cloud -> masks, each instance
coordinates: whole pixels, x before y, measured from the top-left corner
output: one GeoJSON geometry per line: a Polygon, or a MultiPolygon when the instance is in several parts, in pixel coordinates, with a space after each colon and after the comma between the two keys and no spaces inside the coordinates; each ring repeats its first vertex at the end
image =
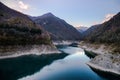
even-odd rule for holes
{"type": "Polygon", "coordinates": [[[92,25],[102,24],[103,23],[111,19],[115,14],[109,14],[105,15],[103,20],[99,22],[97,22],[97,21],[92,23],[92,25]]]}
{"type": "Polygon", "coordinates": [[[102,22],[103,23],[111,19],[115,14],[107,14],[102,22]]]}
{"type": "Polygon", "coordinates": [[[18,4],[20,9],[22,9],[27,10],[29,7],[30,6],[26,4],[21,1],[19,1],[18,4]]]}

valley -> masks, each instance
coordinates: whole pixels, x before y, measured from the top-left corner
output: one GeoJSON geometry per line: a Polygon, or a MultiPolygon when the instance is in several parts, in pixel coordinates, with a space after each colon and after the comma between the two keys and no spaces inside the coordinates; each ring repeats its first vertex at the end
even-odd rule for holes
{"type": "MultiPolygon", "coordinates": [[[[0,80],[120,80],[120,12],[115,13],[117,14],[112,15],[112,17],[101,23],[92,25],[93,26],[86,27],[81,25],[77,27],[74,26],[70,24],[69,23],[66,19],[57,17],[60,14],[53,14],[52,11],[41,15],[41,13],[36,13],[40,15],[36,16],[31,16],[30,14],[26,14],[21,11],[21,12],[18,11],[9,7],[5,4],[0,1],[0,80]]],[[[23,6],[22,8],[27,9],[21,0],[19,4],[23,6]]],[[[72,20],[76,15],[73,15],[75,16],[71,18],[71,16],[67,17],[67,18],[72,20]]],[[[88,17],[88,23],[91,22],[88,17]]],[[[80,20],[78,21],[83,20],[76,17],[76,18],[80,20]]],[[[107,16],[110,17],[110,14],[107,16]]],[[[32,13],[35,11],[31,11],[32,13]]]]}

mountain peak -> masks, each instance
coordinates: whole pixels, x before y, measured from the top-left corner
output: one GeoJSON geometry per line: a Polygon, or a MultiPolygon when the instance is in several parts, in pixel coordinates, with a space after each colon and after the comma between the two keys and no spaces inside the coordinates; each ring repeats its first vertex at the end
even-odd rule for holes
{"type": "Polygon", "coordinates": [[[36,23],[41,25],[45,30],[49,32],[52,40],[54,41],[69,40],[77,40],[75,41],[80,40],[81,40],[81,33],[80,33],[72,26],[63,20],[59,18],[56,16],[55,17],[52,13],[48,13],[46,14],[45,14],[39,17],[34,20],[36,23]]]}
{"type": "Polygon", "coordinates": [[[78,31],[82,33],[88,29],[88,27],[80,26],[76,28],[78,31]]]}
{"type": "Polygon", "coordinates": [[[50,12],[48,13],[46,13],[46,15],[55,16],[50,12]]]}
{"type": "Polygon", "coordinates": [[[47,13],[41,16],[46,17],[55,17],[52,13],[48,12],[50,13],[47,13]]]}

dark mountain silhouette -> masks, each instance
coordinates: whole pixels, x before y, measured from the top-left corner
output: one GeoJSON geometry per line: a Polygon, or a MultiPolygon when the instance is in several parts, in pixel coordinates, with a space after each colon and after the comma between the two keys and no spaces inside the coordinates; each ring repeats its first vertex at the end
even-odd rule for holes
{"type": "Polygon", "coordinates": [[[78,32],[74,27],[63,20],[55,16],[51,13],[48,13],[41,16],[37,17],[32,17],[32,21],[33,19],[37,24],[41,24],[39,25],[43,26],[43,28],[49,32],[51,36],[52,40],[56,41],[67,40],[81,40],[81,33],[78,32]]]}
{"type": "Polygon", "coordinates": [[[12,9],[11,9],[0,2],[0,45],[9,45],[24,44],[46,44],[50,43],[50,37],[47,32],[43,31],[41,26],[37,25],[26,15],[12,9]]]}

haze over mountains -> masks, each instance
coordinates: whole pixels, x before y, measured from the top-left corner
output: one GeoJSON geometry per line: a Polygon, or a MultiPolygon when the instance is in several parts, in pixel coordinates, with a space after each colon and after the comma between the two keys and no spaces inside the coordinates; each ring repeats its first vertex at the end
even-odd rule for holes
{"type": "Polygon", "coordinates": [[[57,41],[68,40],[68,41],[81,40],[81,36],[82,37],[81,33],[78,32],[74,27],[63,20],[55,16],[51,13],[48,13],[41,16],[37,17],[31,17],[32,20],[36,22],[36,23],[40,25],[46,30],[49,32],[53,41],[57,41]]]}
{"type": "Polygon", "coordinates": [[[88,29],[88,27],[80,26],[81,27],[76,27],[77,30],[81,33],[82,33],[88,29]]]}

